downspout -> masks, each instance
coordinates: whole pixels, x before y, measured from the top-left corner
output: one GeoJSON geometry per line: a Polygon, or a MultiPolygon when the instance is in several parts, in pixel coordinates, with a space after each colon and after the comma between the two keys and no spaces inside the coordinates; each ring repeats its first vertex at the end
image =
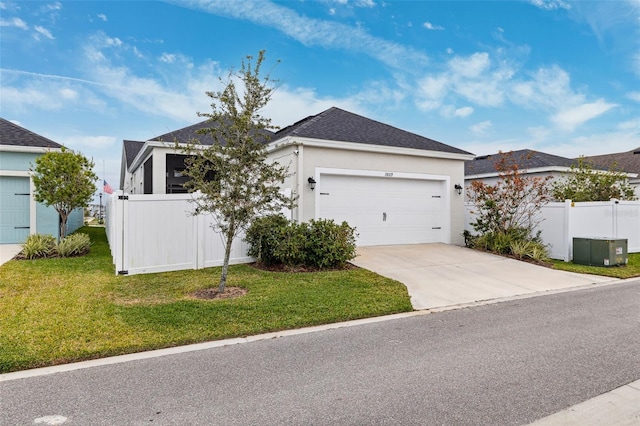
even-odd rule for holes
{"type": "Polygon", "coordinates": [[[302,221],[303,201],[304,185],[303,164],[303,147],[302,143],[295,144],[294,152],[297,151],[297,167],[296,171],[297,179],[297,187],[296,191],[298,195],[296,214],[295,220],[299,223],[303,222],[302,221]]]}

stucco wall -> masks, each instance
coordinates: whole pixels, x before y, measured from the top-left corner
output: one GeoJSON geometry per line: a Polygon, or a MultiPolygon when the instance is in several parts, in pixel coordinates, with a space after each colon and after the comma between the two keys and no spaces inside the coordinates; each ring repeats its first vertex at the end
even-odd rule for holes
{"type": "Polygon", "coordinates": [[[402,154],[370,152],[300,145],[284,147],[271,153],[269,158],[283,164],[289,164],[291,176],[287,180],[284,186],[290,188],[299,194],[298,207],[294,212],[294,218],[301,221],[307,221],[315,217],[315,193],[311,190],[306,180],[310,177],[316,177],[316,168],[335,168],[342,169],[413,173],[449,176],[450,224],[450,239],[453,244],[464,244],[462,233],[464,229],[464,197],[457,194],[453,188],[455,184],[464,184],[464,161],[402,154]]]}

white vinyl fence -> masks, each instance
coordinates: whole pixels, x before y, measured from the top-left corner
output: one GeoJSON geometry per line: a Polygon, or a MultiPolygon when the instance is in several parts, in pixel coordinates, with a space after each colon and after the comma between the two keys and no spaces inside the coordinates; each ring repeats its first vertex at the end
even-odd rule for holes
{"type": "MultiPolygon", "coordinates": [[[[209,214],[193,215],[196,205],[190,201],[192,196],[188,194],[145,195],[141,194],[124,195],[119,191],[110,196],[106,204],[106,231],[117,274],[138,274],[190,269],[197,269],[222,265],[224,256],[224,242],[219,232],[214,232],[214,218],[209,214]]],[[[247,255],[247,245],[243,240],[244,235],[238,235],[232,244],[230,264],[247,263],[254,260],[247,255]]]]}
{"type": "MultiPolygon", "coordinates": [[[[604,238],[627,239],[628,253],[635,253],[640,252],[640,201],[621,201],[613,200],[606,202],[580,202],[572,203],[570,199],[564,202],[549,203],[541,209],[540,216],[542,220],[537,229],[541,230],[541,237],[544,243],[548,245],[551,258],[567,261],[572,260],[573,250],[573,237],[595,237],[604,238]]],[[[474,221],[473,205],[465,203],[465,229],[474,234],[474,231],[470,223],[474,221]]]]}

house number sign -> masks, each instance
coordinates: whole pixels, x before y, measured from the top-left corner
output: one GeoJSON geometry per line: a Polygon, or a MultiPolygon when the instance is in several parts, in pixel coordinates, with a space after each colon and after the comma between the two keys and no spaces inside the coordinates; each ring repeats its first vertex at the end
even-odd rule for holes
{"type": "Polygon", "coordinates": [[[393,177],[393,172],[385,172],[385,177],[393,177]]]}

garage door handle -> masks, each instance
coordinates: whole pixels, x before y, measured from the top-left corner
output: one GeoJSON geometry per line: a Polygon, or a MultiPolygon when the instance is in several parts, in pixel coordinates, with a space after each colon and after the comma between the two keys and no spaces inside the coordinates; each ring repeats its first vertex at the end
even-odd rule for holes
{"type": "Polygon", "coordinates": [[[29,193],[16,193],[13,195],[23,195],[28,196],[31,194],[29,193]]]}
{"type": "Polygon", "coordinates": [[[14,227],[14,229],[30,229],[30,226],[23,226],[21,227],[14,227]]]}
{"type": "Polygon", "coordinates": [[[443,229],[440,227],[432,227],[432,229],[443,229]]]}
{"type": "Polygon", "coordinates": [[[387,217],[387,216],[386,212],[383,212],[383,221],[386,221],[387,217]]]}

